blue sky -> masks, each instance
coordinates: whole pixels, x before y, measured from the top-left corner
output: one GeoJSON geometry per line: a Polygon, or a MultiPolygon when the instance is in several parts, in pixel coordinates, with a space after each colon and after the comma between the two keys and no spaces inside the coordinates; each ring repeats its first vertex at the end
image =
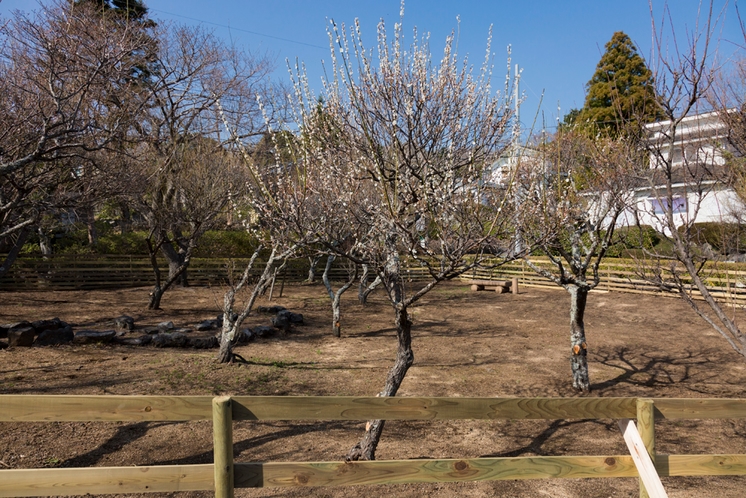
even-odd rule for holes
{"type": "MultiPolygon", "coordinates": [[[[511,45],[513,62],[523,68],[521,88],[527,97],[521,112],[524,125],[530,125],[539,108],[540,96],[544,94],[539,120],[553,127],[559,112],[560,117],[572,108],[582,106],[587,82],[591,77],[608,41],[615,31],[624,31],[638,44],[641,55],[649,60],[651,43],[651,24],[648,0],[580,0],[476,1],[408,0],[405,6],[404,33],[410,35],[414,26],[431,34],[431,48],[435,56],[439,55],[446,37],[457,25],[456,17],[460,15],[459,52],[477,64],[483,60],[489,27],[493,26],[493,46],[497,78],[503,79],[507,46],[511,45]]],[[[221,37],[257,52],[267,52],[276,62],[275,78],[288,80],[285,58],[305,62],[312,85],[319,89],[322,72],[321,60],[329,60],[328,39],[326,33],[327,18],[350,25],[356,17],[360,19],[366,44],[371,48],[375,42],[376,25],[382,17],[390,30],[399,18],[400,0],[360,1],[324,0],[311,1],[289,0],[262,1],[194,0],[145,0],[152,17],[165,21],[189,24],[203,23],[221,37]]],[[[734,0],[715,1],[715,13],[725,12],[715,35],[719,40],[720,59],[727,60],[735,52],[744,50],[744,40],[739,27],[734,0]]],[[[694,0],[670,0],[669,10],[679,38],[695,28],[700,1],[694,0]]],[[[6,18],[13,9],[32,10],[38,5],[37,0],[0,0],[0,15],[6,18]]],[[[659,22],[664,2],[653,0],[653,9],[659,22]]],[[[746,4],[742,2],[741,10],[746,16],[746,4]]]]}

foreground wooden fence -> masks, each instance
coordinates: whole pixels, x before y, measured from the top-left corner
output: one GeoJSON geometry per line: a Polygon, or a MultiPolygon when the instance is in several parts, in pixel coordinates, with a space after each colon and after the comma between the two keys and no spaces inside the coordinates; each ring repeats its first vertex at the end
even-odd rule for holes
{"type": "Polygon", "coordinates": [[[512,419],[637,419],[637,428],[660,476],[746,475],[746,454],[664,455],[656,453],[654,421],[658,419],[723,419],[746,418],[746,399],[523,398],[363,397],[316,397],[239,396],[233,397],[179,396],[0,395],[0,422],[111,421],[127,422],[212,420],[214,429],[214,464],[0,470],[0,496],[26,496],[100,494],[213,490],[221,497],[232,496],[234,488],[335,486],[556,478],[598,478],[635,477],[639,475],[631,455],[571,456],[543,456],[504,458],[427,459],[359,462],[233,462],[232,424],[237,420],[415,420],[512,419]]]}
{"type": "MultiPolygon", "coordinates": [[[[147,286],[153,284],[154,278],[149,259],[145,256],[85,256],[55,256],[48,259],[38,258],[19,258],[8,273],[0,279],[0,290],[82,290],[147,286]]],[[[663,293],[654,285],[640,277],[640,271],[633,260],[609,258],[602,262],[600,269],[601,282],[597,289],[607,291],[677,296],[673,293],[663,293]]],[[[729,304],[741,307],[746,306],[746,268],[743,264],[714,262],[705,267],[705,281],[714,296],[729,304]]],[[[521,286],[558,289],[556,285],[533,271],[525,262],[519,260],[499,265],[492,269],[477,269],[467,272],[461,280],[518,279],[521,286]]],[[[249,259],[197,258],[192,261],[188,273],[190,282],[194,285],[221,285],[226,283],[230,268],[242,269],[249,259]]],[[[308,262],[304,259],[291,261],[278,278],[288,282],[300,282],[308,276],[308,262]]],[[[405,266],[405,276],[410,280],[415,281],[429,278],[426,268],[405,266]]],[[[332,280],[346,280],[346,270],[342,266],[332,269],[332,280]]],[[[547,258],[531,258],[539,267],[551,267],[547,258]]],[[[167,269],[165,261],[161,261],[161,270],[166,275],[167,269]]],[[[262,271],[260,264],[255,269],[256,276],[262,271]]],[[[693,298],[699,298],[699,292],[692,290],[693,298]]],[[[323,269],[320,263],[318,277],[323,269]]]]}

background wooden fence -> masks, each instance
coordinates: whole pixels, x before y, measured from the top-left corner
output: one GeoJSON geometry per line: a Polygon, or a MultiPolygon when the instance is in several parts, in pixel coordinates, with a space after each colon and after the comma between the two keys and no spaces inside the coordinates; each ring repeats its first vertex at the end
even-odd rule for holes
{"type": "MultiPolygon", "coordinates": [[[[0,279],[0,290],[78,290],[132,287],[153,285],[154,279],[149,259],[145,256],[86,256],[55,256],[47,259],[39,258],[19,258],[8,273],[0,279]]],[[[641,278],[641,272],[634,260],[608,259],[601,264],[600,271],[601,282],[597,289],[604,291],[612,291],[660,295],[661,291],[655,285],[641,278]]],[[[704,269],[706,282],[714,295],[730,304],[746,307],[746,265],[730,263],[712,263],[704,269]]],[[[479,279],[507,279],[518,277],[520,285],[532,287],[558,288],[555,284],[536,273],[521,260],[499,265],[496,259],[494,268],[471,270],[460,280],[479,279]]],[[[188,273],[190,282],[194,285],[221,285],[226,283],[232,267],[239,273],[249,259],[197,258],[192,261],[188,273]]],[[[290,282],[300,282],[308,276],[308,262],[304,258],[289,262],[287,268],[277,277],[290,282]]],[[[406,267],[406,278],[413,280],[429,278],[425,269],[411,265],[406,267]]],[[[346,279],[346,270],[341,266],[333,267],[332,276],[334,280],[346,279]]],[[[533,258],[538,266],[551,267],[547,258],[533,258]]],[[[166,275],[167,267],[165,261],[160,260],[161,269],[166,275]]],[[[259,263],[254,270],[257,277],[263,266],[259,263]]],[[[323,261],[319,266],[317,274],[318,278],[323,270],[323,261]]],[[[699,293],[692,289],[693,296],[698,299],[699,293]]]]}
{"type": "Polygon", "coordinates": [[[190,491],[195,490],[215,490],[218,497],[232,496],[234,488],[334,486],[550,478],[593,478],[636,477],[638,473],[630,455],[573,456],[549,456],[348,462],[233,462],[232,424],[237,420],[362,420],[546,419],[618,419],[637,418],[638,428],[660,476],[746,475],[746,454],[664,455],[655,453],[655,419],[725,419],[746,418],[746,399],[526,398],[358,397],[317,397],[242,396],[213,398],[205,396],[97,396],[75,395],[0,395],[0,422],[119,421],[124,422],[213,420],[215,464],[0,470],[0,497],[190,491]]]}

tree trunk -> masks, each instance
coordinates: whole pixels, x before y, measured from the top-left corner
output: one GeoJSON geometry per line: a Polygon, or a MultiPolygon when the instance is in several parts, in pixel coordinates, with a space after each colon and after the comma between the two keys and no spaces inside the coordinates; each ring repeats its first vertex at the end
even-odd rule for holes
{"type": "Polygon", "coordinates": [[[0,277],[4,276],[8,271],[17,258],[28,237],[30,230],[28,227],[23,227],[18,233],[16,240],[0,266],[0,277]]]}
{"type": "Polygon", "coordinates": [[[53,250],[52,252],[51,241],[44,230],[40,226],[37,231],[39,238],[39,245],[41,253],[43,258],[46,259],[52,256],[53,250]]]}
{"type": "Polygon", "coordinates": [[[121,201],[119,205],[121,213],[121,217],[119,225],[121,234],[124,235],[131,232],[132,226],[132,217],[130,209],[128,205],[121,201]]]}
{"type": "Polygon", "coordinates": [[[324,272],[322,276],[322,281],[331,300],[332,308],[332,332],[335,337],[341,337],[341,297],[353,284],[357,279],[358,272],[357,265],[354,265],[353,273],[349,274],[347,282],[340,287],[336,292],[333,291],[331,283],[329,279],[329,275],[332,265],[336,258],[336,256],[329,254],[324,272]]]}
{"type": "Polygon", "coordinates": [[[586,306],[588,293],[588,289],[570,283],[567,288],[571,298],[570,309],[571,345],[571,367],[573,379],[573,387],[577,390],[584,392],[590,392],[590,385],[587,358],[587,346],[584,327],[584,313],[586,306]]]}
{"type": "MultiPolygon", "coordinates": [[[[401,270],[400,259],[396,249],[396,232],[392,230],[386,241],[387,249],[387,262],[381,277],[395,312],[395,323],[397,331],[397,356],[393,368],[389,371],[384,389],[378,396],[395,396],[408,370],[413,363],[414,359],[411,343],[411,329],[412,323],[408,316],[408,304],[405,300],[404,283],[401,277],[401,270]]],[[[347,456],[347,461],[370,460],[375,460],[375,452],[383,430],[385,421],[381,420],[373,420],[368,422],[364,436],[350,451],[347,456]]]]}
{"type": "Polygon", "coordinates": [[[187,273],[187,269],[183,269],[180,275],[178,273],[184,264],[186,253],[181,250],[177,250],[170,241],[165,241],[161,246],[161,251],[168,263],[169,271],[168,280],[175,279],[174,283],[182,287],[188,287],[187,273]]]}
{"type": "Polygon", "coordinates": [[[370,272],[368,265],[362,265],[363,269],[363,273],[360,279],[358,290],[358,297],[359,303],[363,305],[367,304],[367,298],[381,283],[380,275],[376,277],[371,284],[368,284],[368,280],[370,272]]]}
{"type": "Polygon", "coordinates": [[[303,283],[307,284],[311,284],[315,282],[316,269],[317,265],[321,259],[321,255],[317,256],[308,256],[307,258],[309,262],[309,268],[307,278],[303,283]]]}
{"type": "MultiPolygon", "coordinates": [[[[380,397],[395,396],[405,377],[408,370],[414,362],[414,356],[411,345],[411,321],[408,317],[407,308],[396,309],[396,321],[398,345],[396,361],[393,368],[389,371],[384,389],[379,395],[380,397]]],[[[347,461],[368,460],[375,460],[375,452],[385,424],[385,420],[373,420],[368,422],[364,436],[350,451],[347,457],[347,461]]]]}
{"type": "Polygon", "coordinates": [[[238,330],[236,330],[240,325],[237,321],[237,316],[232,314],[232,309],[223,312],[223,325],[220,337],[219,350],[217,358],[219,363],[233,363],[235,357],[233,353],[233,348],[236,342],[238,335],[238,330]]]}
{"type": "Polygon", "coordinates": [[[160,305],[162,297],[165,291],[166,290],[159,285],[155,285],[153,289],[150,294],[149,299],[148,310],[156,310],[160,309],[160,305]]]}
{"type": "Polygon", "coordinates": [[[332,311],[333,319],[332,328],[333,336],[338,338],[341,337],[341,319],[340,300],[339,296],[335,295],[332,299],[332,311]]]}
{"type": "Polygon", "coordinates": [[[85,213],[87,232],[89,245],[93,246],[97,243],[98,239],[98,233],[97,229],[95,225],[95,213],[93,207],[85,209],[85,213]]]}

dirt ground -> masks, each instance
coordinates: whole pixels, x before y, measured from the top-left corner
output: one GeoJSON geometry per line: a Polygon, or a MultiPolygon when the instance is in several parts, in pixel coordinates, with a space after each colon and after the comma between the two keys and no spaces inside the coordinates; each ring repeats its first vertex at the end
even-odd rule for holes
{"type": "MultiPolygon", "coordinates": [[[[321,286],[290,286],[272,302],[304,315],[306,323],[290,334],[258,339],[236,349],[249,364],[216,365],[215,350],[161,349],[150,347],[95,345],[0,350],[0,394],[95,394],[374,395],[382,388],[387,370],[393,363],[396,344],[391,310],[382,293],[373,294],[367,307],[357,304],[354,290],[343,297],[343,338],[332,338],[329,300],[321,286]]],[[[568,296],[564,291],[523,288],[519,295],[473,292],[453,282],[434,289],[414,310],[413,345],[416,359],[399,392],[403,396],[575,396],[570,385],[568,296]]],[[[670,298],[601,292],[590,295],[586,317],[592,396],[707,397],[746,397],[746,363],[682,302],[670,298]]],[[[211,463],[211,423],[188,423],[45,423],[0,424],[0,468],[112,466],[211,463]]],[[[590,421],[502,421],[388,422],[377,455],[378,459],[445,458],[499,456],[624,454],[628,452],[614,420],[590,421]]],[[[58,317],[81,328],[106,329],[113,318],[128,313],[141,326],[172,320],[177,327],[190,327],[217,314],[223,290],[203,288],[176,289],[165,294],[162,311],[146,311],[147,288],[101,292],[0,292],[0,323],[58,317]]],[[[503,481],[429,485],[401,485],[337,488],[237,490],[236,496],[343,497],[480,497],[484,496],[637,497],[637,479],[503,481]]],[[[316,461],[341,460],[362,433],[362,424],[342,422],[295,423],[239,422],[234,427],[235,461],[316,461]]],[[[746,420],[696,421],[657,422],[657,448],[660,453],[746,453],[746,420]]],[[[746,478],[664,478],[664,485],[671,497],[744,497],[746,478]]],[[[269,324],[266,315],[249,316],[248,326],[269,324]]],[[[175,493],[161,496],[202,497],[211,493],[175,493]]]]}

